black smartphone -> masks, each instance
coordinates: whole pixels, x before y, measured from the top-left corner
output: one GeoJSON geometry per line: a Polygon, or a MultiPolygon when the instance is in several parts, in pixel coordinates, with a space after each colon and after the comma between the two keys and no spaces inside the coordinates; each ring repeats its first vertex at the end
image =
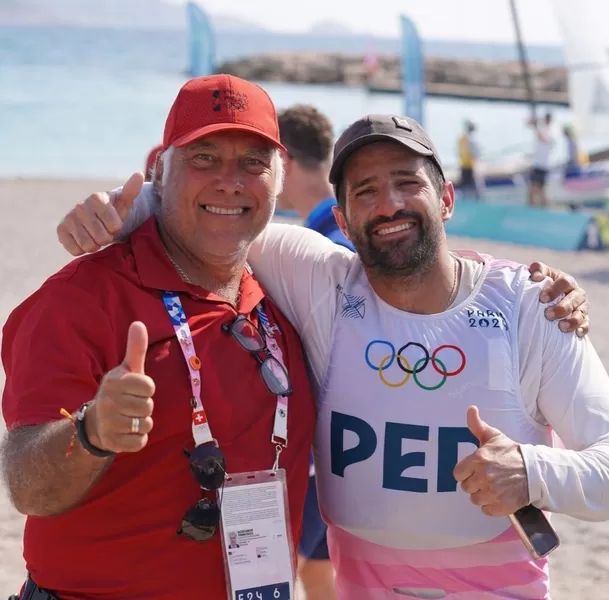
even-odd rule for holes
{"type": "Polygon", "coordinates": [[[546,516],[541,510],[529,504],[508,517],[518,533],[523,542],[535,560],[546,557],[560,545],[559,537],[546,516]]]}

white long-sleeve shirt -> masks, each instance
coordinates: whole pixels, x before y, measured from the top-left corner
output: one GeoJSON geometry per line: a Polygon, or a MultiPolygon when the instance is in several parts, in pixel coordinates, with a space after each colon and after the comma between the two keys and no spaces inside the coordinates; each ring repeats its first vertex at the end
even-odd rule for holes
{"type": "MultiPolygon", "coordinates": [[[[539,293],[544,284],[528,281],[522,298],[518,320],[519,377],[522,396],[528,416],[538,423],[551,426],[566,448],[521,445],[527,471],[530,500],[538,508],[592,521],[609,519],[609,376],[589,339],[563,333],[554,322],[547,320],[543,312],[547,305],[539,303],[539,293]]],[[[338,299],[337,289],[359,262],[358,256],[313,231],[296,225],[270,224],[250,248],[249,260],[256,276],[285,315],[299,332],[310,364],[314,388],[321,387],[329,357],[338,299]]],[[[126,235],[151,215],[153,202],[151,187],[147,185],[136,201],[132,212],[122,231],[126,235]]],[[[481,272],[480,263],[462,258],[462,276],[456,304],[471,292],[481,272]]]]}
{"type": "MultiPolygon", "coordinates": [[[[518,321],[519,375],[522,396],[529,416],[540,424],[549,424],[561,439],[566,449],[541,446],[521,445],[528,473],[530,501],[539,508],[589,520],[609,519],[609,377],[589,339],[563,333],[555,323],[546,319],[542,311],[547,307],[538,301],[543,284],[528,282],[522,300],[518,321]]],[[[272,224],[251,247],[249,261],[258,278],[300,334],[309,360],[316,387],[320,387],[329,356],[337,300],[336,286],[341,284],[358,259],[348,251],[337,247],[319,234],[298,226],[272,224]]],[[[481,271],[479,264],[465,259],[457,304],[470,293],[481,271]]]]}

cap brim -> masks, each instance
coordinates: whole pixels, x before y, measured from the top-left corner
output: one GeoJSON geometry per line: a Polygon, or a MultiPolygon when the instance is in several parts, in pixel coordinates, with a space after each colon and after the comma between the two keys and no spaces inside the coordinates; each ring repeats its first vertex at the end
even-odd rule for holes
{"type": "Polygon", "coordinates": [[[170,144],[175,147],[182,147],[211,134],[223,131],[240,131],[250,133],[261,137],[269,142],[277,148],[286,152],[288,151],[279,141],[279,140],[255,127],[244,124],[225,122],[211,124],[188,133],[176,139],[170,144]]]}
{"type": "Polygon", "coordinates": [[[434,152],[431,149],[415,140],[404,138],[382,133],[373,133],[358,138],[346,145],[334,159],[330,172],[329,179],[331,184],[336,185],[346,162],[351,155],[356,151],[369,144],[380,141],[390,141],[401,144],[403,146],[422,156],[433,156],[434,152]]]}

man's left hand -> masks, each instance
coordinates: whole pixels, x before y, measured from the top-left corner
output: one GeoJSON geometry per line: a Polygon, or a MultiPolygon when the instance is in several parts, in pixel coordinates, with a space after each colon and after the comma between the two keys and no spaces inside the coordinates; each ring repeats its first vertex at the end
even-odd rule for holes
{"type": "Polygon", "coordinates": [[[477,406],[470,406],[467,413],[467,426],[480,442],[480,447],[473,453],[458,463],[453,472],[455,479],[461,483],[462,490],[470,495],[472,503],[480,506],[483,513],[489,516],[509,516],[529,503],[528,481],[524,461],[518,444],[497,429],[484,422],[480,417],[477,406]]]}
{"type": "Polygon", "coordinates": [[[548,320],[560,320],[558,325],[563,332],[567,333],[575,331],[578,337],[583,337],[588,334],[590,326],[589,313],[589,306],[585,290],[578,285],[574,277],[556,269],[550,267],[540,262],[533,262],[529,267],[532,281],[542,281],[546,276],[553,280],[540,292],[540,302],[545,303],[551,302],[562,294],[566,295],[559,303],[546,309],[545,315],[548,320]]]}

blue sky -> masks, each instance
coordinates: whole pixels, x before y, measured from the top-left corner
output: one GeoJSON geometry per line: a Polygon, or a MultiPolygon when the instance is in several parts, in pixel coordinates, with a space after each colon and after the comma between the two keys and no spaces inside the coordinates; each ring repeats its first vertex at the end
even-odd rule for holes
{"type": "MultiPolygon", "coordinates": [[[[285,0],[198,0],[210,12],[218,14],[230,14],[259,23],[270,29],[280,31],[305,31],[315,22],[328,20],[340,23],[356,31],[395,37],[398,33],[398,17],[400,13],[406,14],[415,20],[423,37],[429,39],[462,40],[476,42],[513,42],[514,36],[508,0],[306,0],[297,2],[285,0]]],[[[526,44],[561,44],[560,34],[554,14],[552,0],[516,0],[526,44]]],[[[586,2],[591,5],[600,21],[609,22],[609,0],[574,0],[573,6],[586,2]]],[[[165,0],[178,3],[184,0],[165,0]]]]}

